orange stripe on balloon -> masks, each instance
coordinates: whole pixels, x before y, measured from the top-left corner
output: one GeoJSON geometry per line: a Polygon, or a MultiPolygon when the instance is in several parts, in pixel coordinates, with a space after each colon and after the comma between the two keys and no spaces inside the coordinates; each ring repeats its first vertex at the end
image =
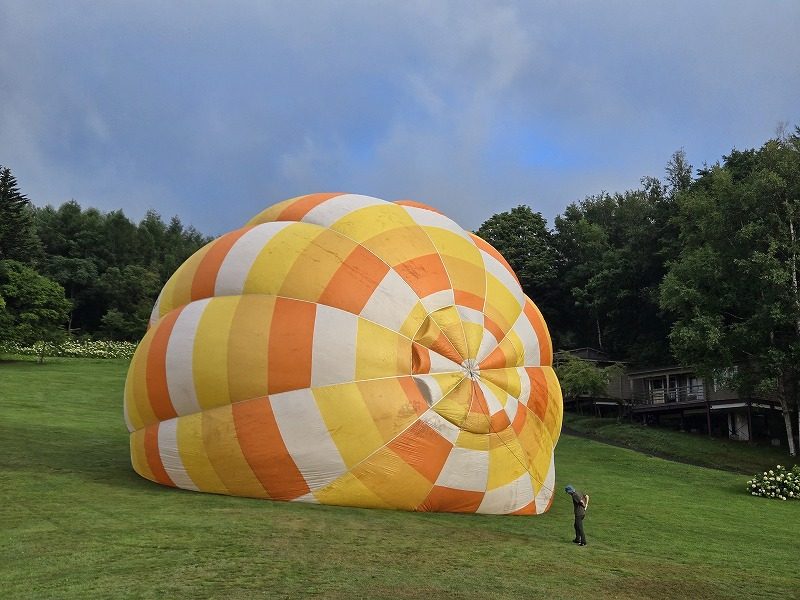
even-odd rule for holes
{"type": "Polygon", "coordinates": [[[490,244],[475,234],[470,233],[471,238],[480,249],[486,252],[498,260],[514,278],[519,284],[519,281],[514,270],[498,250],[497,250],[490,244]]]}
{"type": "Polygon", "coordinates": [[[444,333],[440,333],[432,342],[429,347],[432,350],[458,364],[460,364],[465,360],[455,348],[449,338],[444,335],[444,333]]]}
{"type": "Polygon", "coordinates": [[[434,486],[432,490],[423,503],[419,506],[417,510],[439,512],[474,513],[478,510],[485,494],[481,492],[454,489],[441,486],[434,486]]]}
{"type": "Polygon", "coordinates": [[[505,410],[501,410],[490,416],[490,430],[496,433],[503,431],[511,426],[511,422],[505,410]]]}
{"type": "Polygon", "coordinates": [[[403,199],[405,200],[398,200],[393,203],[397,204],[397,205],[413,207],[430,211],[444,216],[443,213],[432,207],[423,203],[416,201],[403,199]]]}
{"type": "Polygon", "coordinates": [[[160,455],[158,443],[158,431],[160,424],[156,423],[147,427],[145,431],[145,451],[148,465],[150,468],[158,483],[174,487],[176,486],[167,473],[163,465],[160,455]]]}
{"type": "Polygon", "coordinates": [[[505,335],[505,331],[493,320],[484,314],[484,328],[488,330],[496,339],[498,344],[504,339],[505,335]]]}
{"type": "Polygon", "coordinates": [[[488,417],[489,413],[488,403],[482,390],[476,381],[472,381],[472,398],[469,411],[471,413],[484,415],[488,417]]]}
{"type": "Polygon", "coordinates": [[[408,260],[395,266],[394,270],[409,284],[419,297],[423,298],[436,292],[450,288],[450,282],[444,266],[438,254],[428,254],[408,260]]]}
{"type": "Polygon", "coordinates": [[[357,246],[337,270],[319,298],[319,303],[336,307],[354,314],[359,314],[389,270],[388,266],[369,251],[362,246],[357,246]]]}
{"type": "Polygon", "coordinates": [[[271,325],[268,354],[269,358],[268,393],[272,394],[310,387],[311,383],[312,351],[316,305],[312,303],[277,297],[271,325]]]}
{"type": "Polygon", "coordinates": [[[390,443],[389,447],[408,464],[432,483],[436,481],[454,445],[420,420],[416,421],[413,425],[390,443]]]}
{"type": "Polygon", "coordinates": [[[528,412],[525,408],[525,404],[524,399],[520,406],[518,407],[517,412],[511,425],[511,426],[515,433],[520,434],[522,430],[525,426],[527,419],[528,412]]]}
{"type": "Polygon", "coordinates": [[[455,289],[454,291],[455,303],[479,311],[483,310],[485,299],[482,297],[466,291],[455,289]]]}
{"type": "Polygon", "coordinates": [[[412,377],[400,377],[398,380],[406,396],[413,407],[417,415],[421,415],[429,409],[428,405],[412,377]]]}
{"type": "Polygon", "coordinates": [[[146,381],[148,399],[154,413],[159,420],[165,420],[178,416],[171,402],[168,389],[166,365],[166,354],[169,341],[176,321],[183,308],[172,311],[164,316],[159,322],[153,336],[147,356],[146,381]]]}
{"type": "Polygon", "coordinates": [[[309,493],[309,488],[284,443],[268,398],[258,398],[242,402],[234,403],[232,406],[237,438],[243,454],[248,464],[257,478],[271,498],[282,500],[291,500],[309,493]]]}
{"type": "Polygon", "coordinates": [[[234,244],[253,227],[244,227],[219,237],[209,248],[199,265],[192,281],[191,298],[195,300],[214,296],[216,279],[221,265],[234,244]]]}
{"type": "Polygon", "coordinates": [[[427,348],[415,342],[412,345],[412,374],[420,374],[429,373],[431,367],[430,354],[427,348]]]}
{"type": "Polygon", "coordinates": [[[507,364],[507,358],[501,346],[497,345],[492,351],[484,360],[479,363],[479,368],[482,370],[506,368],[507,364]]]}
{"type": "Polygon", "coordinates": [[[300,221],[309,212],[313,209],[331,198],[342,195],[341,193],[317,193],[303,196],[297,199],[281,212],[276,219],[276,221],[300,221]]]}
{"type": "Polygon", "coordinates": [[[509,514],[512,515],[536,515],[536,510],[535,501],[532,502],[517,510],[509,514]]]}
{"type": "Polygon", "coordinates": [[[552,342],[545,322],[540,312],[533,302],[527,297],[524,308],[524,313],[532,325],[539,341],[540,355],[540,365],[544,366],[548,366],[552,365],[552,342]]]}
{"type": "Polygon", "coordinates": [[[532,367],[534,368],[525,368],[531,381],[530,396],[527,401],[527,406],[538,416],[540,420],[544,421],[547,411],[549,396],[546,378],[541,368],[532,367]]]}

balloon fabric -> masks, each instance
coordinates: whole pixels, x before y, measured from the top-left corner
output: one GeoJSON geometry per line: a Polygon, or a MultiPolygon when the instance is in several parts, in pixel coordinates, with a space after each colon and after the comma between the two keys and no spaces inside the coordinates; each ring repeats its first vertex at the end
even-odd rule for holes
{"type": "Polygon", "coordinates": [[[134,471],[151,481],[183,489],[267,499],[401,510],[533,515],[546,511],[552,502],[555,477],[554,452],[562,422],[562,394],[552,367],[552,346],[545,322],[533,302],[524,294],[511,267],[494,248],[431,207],[412,201],[391,202],[355,194],[312,194],[283,201],[256,215],[246,226],[217,238],[185,261],[164,286],[152,312],[149,327],[132,360],[125,387],[124,410],[134,471]]]}

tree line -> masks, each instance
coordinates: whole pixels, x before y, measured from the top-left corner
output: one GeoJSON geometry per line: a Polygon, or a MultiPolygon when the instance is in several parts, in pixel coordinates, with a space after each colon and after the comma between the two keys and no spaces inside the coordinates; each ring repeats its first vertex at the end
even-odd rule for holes
{"type": "Polygon", "coordinates": [[[67,335],[103,339],[137,341],[144,334],[154,301],[164,283],[182,262],[211,239],[191,227],[185,227],[177,216],[165,223],[156,211],[149,211],[137,225],[120,210],[105,213],[93,208],[84,209],[74,200],[57,207],[35,207],[21,191],[10,168],[0,166],[0,341],[13,341],[24,345],[44,341],[56,341],[67,335]]]}
{"type": "Polygon", "coordinates": [[[791,455],[796,455],[790,413],[798,408],[800,376],[800,299],[798,265],[800,258],[800,127],[793,134],[780,134],[757,149],[733,150],[720,161],[693,171],[683,151],[676,152],[667,164],[664,179],[644,177],[639,188],[615,194],[602,193],[569,205],[550,230],[541,214],[524,205],[491,217],[476,232],[500,250],[514,267],[526,292],[536,301],[550,326],[555,348],[595,347],[632,366],[691,365],[700,375],[722,381],[745,396],[774,395],[782,406],[791,455]]]}

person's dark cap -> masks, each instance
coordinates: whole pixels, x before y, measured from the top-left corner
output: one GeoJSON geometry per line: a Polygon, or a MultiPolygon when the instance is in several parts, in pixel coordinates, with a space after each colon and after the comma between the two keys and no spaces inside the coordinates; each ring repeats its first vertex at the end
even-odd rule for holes
{"type": "Polygon", "coordinates": [[[570,493],[570,494],[574,492],[575,492],[575,488],[571,485],[567,485],[565,488],[565,492],[570,493]]]}

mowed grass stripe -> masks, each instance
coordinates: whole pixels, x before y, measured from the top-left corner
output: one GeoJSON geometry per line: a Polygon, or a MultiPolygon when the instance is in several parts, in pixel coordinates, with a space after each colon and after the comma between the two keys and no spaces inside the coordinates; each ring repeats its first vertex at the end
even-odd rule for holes
{"type": "Polygon", "coordinates": [[[194,598],[215,597],[238,598],[501,598],[582,596],[592,598],[799,598],[796,570],[800,504],[752,498],[743,492],[745,476],[666,461],[584,439],[564,436],[557,449],[558,496],[549,514],[531,518],[408,513],[281,503],[186,492],[158,486],[136,476],[129,465],[127,432],[122,419],[121,399],[126,367],[125,362],[59,359],[40,365],[28,361],[0,363],[0,587],[3,597],[18,598],[194,598]],[[593,496],[586,525],[590,546],[581,549],[572,544],[571,501],[560,489],[570,482],[593,496]]]}

